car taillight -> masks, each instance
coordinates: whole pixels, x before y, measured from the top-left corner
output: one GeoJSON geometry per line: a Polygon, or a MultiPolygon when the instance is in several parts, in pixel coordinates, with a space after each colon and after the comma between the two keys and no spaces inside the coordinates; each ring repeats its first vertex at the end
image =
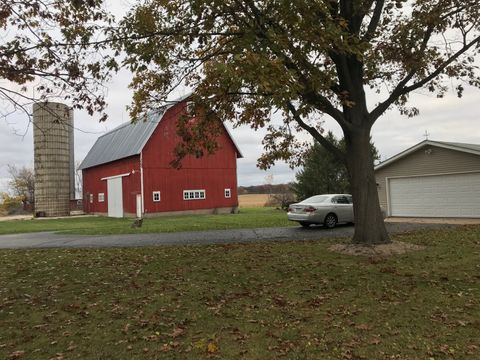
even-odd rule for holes
{"type": "Polygon", "coordinates": [[[288,209],[288,212],[292,212],[293,210],[290,206],[288,209]]]}
{"type": "Polygon", "coordinates": [[[305,210],[303,211],[308,212],[312,212],[316,211],[316,208],[312,206],[309,206],[303,209],[305,210]]]}

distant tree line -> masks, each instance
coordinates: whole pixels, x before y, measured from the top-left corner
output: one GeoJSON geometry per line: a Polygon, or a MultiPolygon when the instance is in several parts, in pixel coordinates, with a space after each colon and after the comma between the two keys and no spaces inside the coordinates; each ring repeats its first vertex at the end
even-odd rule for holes
{"type": "Polygon", "coordinates": [[[238,187],[238,195],[253,194],[276,194],[280,193],[291,192],[291,184],[261,184],[263,185],[243,186],[238,187]]]}

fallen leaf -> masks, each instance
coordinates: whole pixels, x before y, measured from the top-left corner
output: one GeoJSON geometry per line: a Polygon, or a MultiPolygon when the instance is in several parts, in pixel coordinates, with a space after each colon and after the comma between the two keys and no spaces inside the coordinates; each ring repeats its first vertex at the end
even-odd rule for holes
{"type": "Polygon", "coordinates": [[[23,356],[25,352],[20,350],[12,352],[9,356],[9,359],[17,359],[23,356]]]}
{"type": "Polygon", "coordinates": [[[176,338],[180,336],[184,335],[185,331],[185,329],[178,327],[173,330],[173,331],[170,335],[171,337],[176,338]]]}
{"type": "Polygon", "coordinates": [[[370,326],[366,324],[362,323],[363,324],[359,324],[355,326],[356,329],[361,330],[370,330],[370,326]]]}
{"type": "Polygon", "coordinates": [[[209,342],[207,346],[207,352],[210,353],[216,353],[218,350],[218,346],[213,342],[209,342]]]}

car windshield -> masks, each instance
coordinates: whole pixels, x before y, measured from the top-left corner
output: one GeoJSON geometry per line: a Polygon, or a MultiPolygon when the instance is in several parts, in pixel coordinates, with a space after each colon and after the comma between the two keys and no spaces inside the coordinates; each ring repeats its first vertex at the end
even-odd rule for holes
{"type": "Polygon", "coordinates": [[[304,203],[319,203],[323,202],[329,198],[329,196],[323,195],[318,195],[306,199],[301,202],[304,203]]]}

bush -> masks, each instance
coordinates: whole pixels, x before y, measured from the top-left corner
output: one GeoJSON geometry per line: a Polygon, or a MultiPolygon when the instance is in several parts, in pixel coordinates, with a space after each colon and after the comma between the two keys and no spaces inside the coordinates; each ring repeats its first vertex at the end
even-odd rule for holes
{"type": "Polygon", "coordinates": [[[0,214],[9,215],[17,213],[23,211],[23,196],[11,196],[6,193],[2,193],[1,196],[2,200],[2,204],[0,206],[0,214]]]}
{"type": "Polygon", "coordinates": [[[289,205],[295,202],[296,202],[295,195],[291,192],[286,192],[284,193],[274,194],[270,194],[266,203],[265,202],[265,207],[276,207],[286,211],[287,210],[288,210],[289,205]]]}

